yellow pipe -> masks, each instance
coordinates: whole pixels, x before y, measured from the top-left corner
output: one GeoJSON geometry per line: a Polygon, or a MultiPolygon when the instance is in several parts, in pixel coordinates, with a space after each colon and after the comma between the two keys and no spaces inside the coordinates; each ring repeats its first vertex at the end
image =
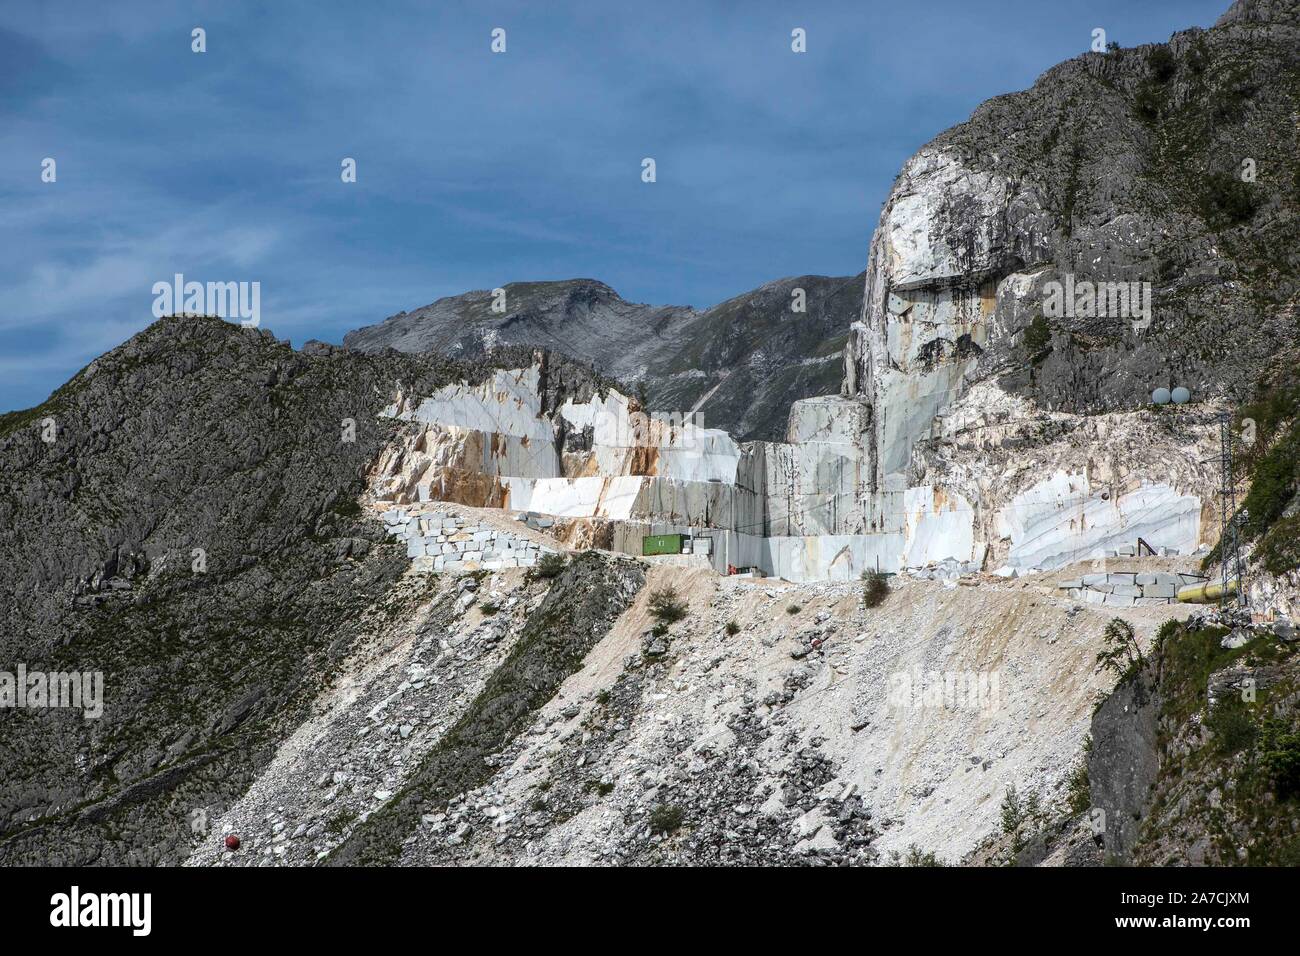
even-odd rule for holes
{"type": "MultiPolygon", "coordinates": [[[[1185,586],[1176,590],[1177,601],[1187,603],[1203,604],[1218,602],[1224,595],[1224,584],[1220,581],[1185,586]]],[[[1238,578],[1232,578],[1227,583],[1227,595],[1236,594],[1238,589],[1238,578]]]]}

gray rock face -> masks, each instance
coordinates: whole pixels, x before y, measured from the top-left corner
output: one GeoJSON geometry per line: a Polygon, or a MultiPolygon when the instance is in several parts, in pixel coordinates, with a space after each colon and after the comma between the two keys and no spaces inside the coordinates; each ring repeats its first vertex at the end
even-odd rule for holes
{"type": "Polygon", "coordinates": [[[868,264],[863,322],[855,327],[846,356],[845,392],[873,404],[877,481],[906,470],[915,442],[926,439],[932,419],[977,382],[989,380],[1044,407],[1087,414],[1145,405],[1154,387],[1184,385],[1197,400],[1219,395],[1242,400],[1268,371],[1294,366],[1300,267],[1300,164],[1293,137],[1300,90],[1291,80],[1300,64],[1300,6],[1294,1],[1236,3],[1214,29],[1179,32],[1166,44],[1086,54],[1046,71],[1032,89],[987,101],[965,122],[939,135],[906,164],[882,212],[868,264]],[[1115,299],[1055,315],[1047,305],[1049,284],[1150,283],[1150,320],[1115,299]]]}
{"type": "Polygon", "coordinates": [[[344,346],[372,353],[389,347],[405,352],[439,351],[455,357],[479,356],[494,346],[512,344],[542,347],[575,358],[626,384],[656,411],[682,412],[698,408],[707,427],[723,428],[742,439],[781,440],[793,400],[839,391],[840,377],[839,355],[850,325],[861,311],[862,278],[801,277],[782,279],[702,311],[680,306],[649,306],[626,302],[604,283],[586,279],[556,282],[514,283],[505,286],[505,312],[493,312],[493,292],[482,290],[447,298],[346,335],[344,346]],[[804,312],[793,312],[795,288],[804,290],[804,312]]]}
{"type": "Polygon", "coordinates": [[[637,561],[587,551],[569,563],[523,626],[519,642],[454,727],[427,755],[400,796],[360,826],[329,856],[330,865],[371,865],[399,863],[402,850],[423,817],[443,809],[448,802],[492,778],[497,765],[494,755],[528,727],[536,711],[554,696],[561,683],[582,665],[584,659],[629,605],[645,582],[645,570],[637,561]]]}
{"type": "Polygon", "coordinates": [[[1152,675],[1144,670],[1133,679],[1118,686],[1092,718],[1093,747],[1087,765],[1093,812],[1103,811],[1102,847],[1105,858],[1121,863],[1128,862],[1142,823],[1148,811],[1150,790],[1160,770],[1159,723],[1160,706],[1152,675]]]}

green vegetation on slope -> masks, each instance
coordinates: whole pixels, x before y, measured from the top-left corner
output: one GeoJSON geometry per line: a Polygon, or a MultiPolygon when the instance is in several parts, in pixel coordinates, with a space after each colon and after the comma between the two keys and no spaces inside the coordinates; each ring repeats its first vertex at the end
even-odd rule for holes
{"type": "Polygon", "coordinates": [[[1295,865],[1300,862],[1300,694],[1300,652],[1270,635],[1257,635],[1240,648],[1224,648],[1221,643],[1226,630],[1220,627],[1193,627],[1171,621],[1160,632],[1152,656],[1159,678],[1161,764],[1150,809],[1134,852],[1134,862],[1149,864],[1196,862],[1223,865],[1295,865]]]}

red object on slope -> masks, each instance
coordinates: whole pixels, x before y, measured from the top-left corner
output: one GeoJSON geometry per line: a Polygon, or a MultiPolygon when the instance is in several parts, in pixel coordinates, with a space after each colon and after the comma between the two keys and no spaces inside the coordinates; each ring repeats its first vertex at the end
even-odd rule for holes
{"type": "Polygon", "coordinates": [[[238,850],[241,844],[239,836],[234,834],[230,834],[225,837],[225,845],[228,850],[233,851],[238,850]]]}

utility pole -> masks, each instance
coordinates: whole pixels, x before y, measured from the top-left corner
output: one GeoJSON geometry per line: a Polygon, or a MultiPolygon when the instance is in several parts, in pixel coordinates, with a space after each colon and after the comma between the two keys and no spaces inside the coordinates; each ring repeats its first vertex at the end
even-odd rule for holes
{"type": "Polygon", "coordinates": [[[1244,565],[1241,561],[1237,510],[1235,496],[1235,481],[1232,439],[1233,429],[1233,417],[1230,411],[1225,410],[1219,414],[1220,438],[1220,454],[1219,459],[1221,479],[1220,494],[1222,529],[1220,541],[1222,585],[1220,608],[1226,608],[1233,602],[1229,594],[1229,583],[1235,578],[1237,586],[1237,603],[1246,606],[1244,565]]]}

